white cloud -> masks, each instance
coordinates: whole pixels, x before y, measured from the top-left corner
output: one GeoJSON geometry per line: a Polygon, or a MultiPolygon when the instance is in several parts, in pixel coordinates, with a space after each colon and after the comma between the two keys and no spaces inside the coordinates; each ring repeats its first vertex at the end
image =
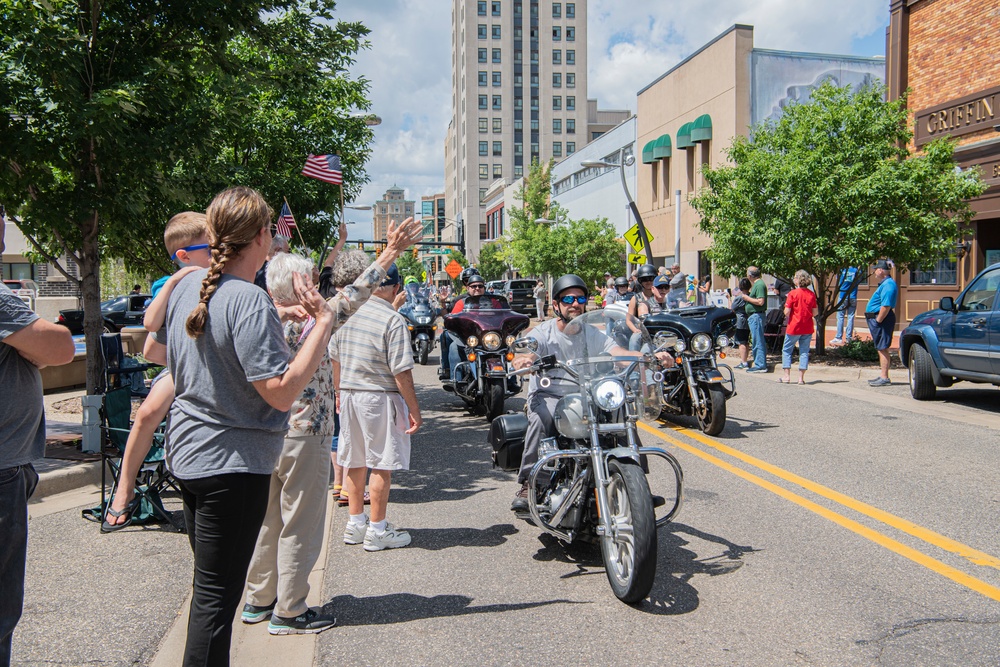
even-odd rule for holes
{"type": "MultiPolygon", "coordinates": [[[[803,0],[715,0],[711,3],[686,0],[589,0],[588,43],[589,80],[588,97],[598,99],[601,108],[625,108],[636,111],[636,92],[736,22],[755,26],[754,45],[761,48],[828,53],[851,53],[859,39],[881,34],[889,19],[886,0],[807,1],[803,0]]],[[[451,4],[450,0],[343,0],[337,7],[338,19],[362,22],[370,28],[372,48],[360,54],[351,74],[370,79],[373,109],[384,121],[375,131],[376,139],[368,170],[371,180],[357,201],[368,203],[380,198],[386,189],[394,185],[405,188],[410,199],[443,191],[444,136],[450,119],[451,73],[450,52],[451,4]]]]}

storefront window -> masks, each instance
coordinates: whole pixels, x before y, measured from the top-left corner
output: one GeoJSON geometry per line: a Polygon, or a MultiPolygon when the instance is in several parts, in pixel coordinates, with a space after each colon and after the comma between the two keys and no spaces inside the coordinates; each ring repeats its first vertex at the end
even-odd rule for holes
{"type": "Polygon", "coordinates": [[[944,258],[935,263],[924,268],[920,267],[914,267],[911,272],[911,285],[929,285],[933,284],[944,285],[953,285],[957,284],[957,257],[950,257],[944,258]]]}

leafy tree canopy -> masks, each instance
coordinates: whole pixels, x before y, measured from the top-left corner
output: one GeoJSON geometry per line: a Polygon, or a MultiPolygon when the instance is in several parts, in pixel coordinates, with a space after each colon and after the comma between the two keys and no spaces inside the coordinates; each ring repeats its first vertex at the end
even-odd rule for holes
{"type": "Polygon", "coordinates": [[[509,268],[506,258],[503,239],[500,239],[483,245],[480,250],[478,262],[476,266],[483,278],[487,281],[497,280],[502,278],[509,268]]]}

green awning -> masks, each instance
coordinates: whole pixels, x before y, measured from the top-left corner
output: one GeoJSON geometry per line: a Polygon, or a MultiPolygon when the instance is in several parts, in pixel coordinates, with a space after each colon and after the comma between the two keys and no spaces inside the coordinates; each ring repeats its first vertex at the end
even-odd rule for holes
{"type": "Polygon", "coordinates": [[[656,159],[669,158],[672,154],[672,146],[671,139],[669,134],[663,134],[655,142],[653,148],[653,157],[656,159]]]}
{"type": "Polygon", "coordinates": [[[652,163],[656,161],[656,158],[654,156],[654,148],[658,140],[658,139],[649,142],[643,147],[642,152],[642,163],[647,164],[652,163]]]}
{"type": "Polygon", "coordinates": [[[712,122],[709,114],[704,114],[696,119],[693,123],[691,128],[690,137],[692,142],[698,142],[711,140],[712,136],[712,122]]]}
{"type": "Polygon", "coordinates": [[[677,133],[676,140],[676,147],[679,149],[685,149],[695,146],[691,138],[691,131],[693,124],[689,122],[681,126],[677,133]]]}

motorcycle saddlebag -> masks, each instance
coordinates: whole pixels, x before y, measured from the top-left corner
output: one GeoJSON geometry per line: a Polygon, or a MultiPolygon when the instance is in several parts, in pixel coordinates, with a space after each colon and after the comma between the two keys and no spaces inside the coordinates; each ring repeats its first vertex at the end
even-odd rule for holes
{"type": "Polygon", "coordinates": [[[514,471],[520,468],[528,422],[527,416],[522,412],[501,415],[493,420],[490,427],[489,440],[492,447],[492,459],[495,466],[508,471],[514,471]]]}

